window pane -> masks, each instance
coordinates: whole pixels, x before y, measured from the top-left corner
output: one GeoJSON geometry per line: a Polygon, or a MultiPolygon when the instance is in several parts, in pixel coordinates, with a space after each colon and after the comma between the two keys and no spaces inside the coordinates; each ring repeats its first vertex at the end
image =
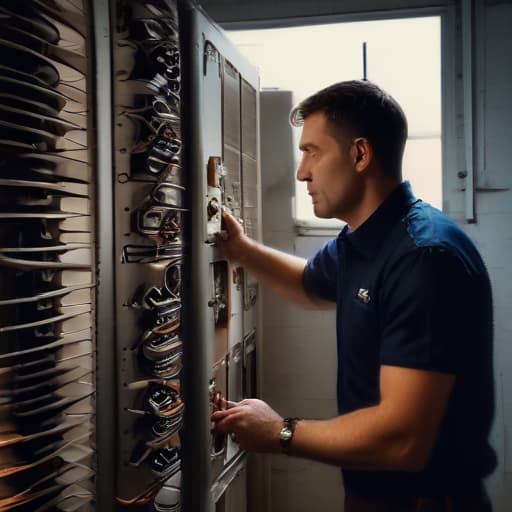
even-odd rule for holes
{"type": "Polygon", "coordinates": [[[425,201],[442,210],[442,193],[441,170],[442,162],[441,141],[440,136],[436,138],[414,139],[409,139],[406,146],[403,165],[403,174],[404,178],[410,181],[416,197],[425,201]]]}

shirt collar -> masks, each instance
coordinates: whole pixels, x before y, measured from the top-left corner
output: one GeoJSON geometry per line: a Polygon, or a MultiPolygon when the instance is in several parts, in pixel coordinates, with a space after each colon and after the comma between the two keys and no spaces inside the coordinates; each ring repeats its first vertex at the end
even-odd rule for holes
{"type": "Polygon", "coordinates": [[[411,205],[418,201],[413,194],[411,188],[410,183],[406,181],[397,186],[393,191],[381,204],[364,223],[359,226],[355,231],[349,233],[347,225],[340,234],[340,237],[349,241],[364,257],[371,258],[379,248],[392,227],[411,205]]]}

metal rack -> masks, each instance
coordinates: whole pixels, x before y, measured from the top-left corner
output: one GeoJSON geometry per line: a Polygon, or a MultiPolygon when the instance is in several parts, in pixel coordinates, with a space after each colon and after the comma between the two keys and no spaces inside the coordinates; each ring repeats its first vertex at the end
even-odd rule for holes
{"type": "Polygon", "coordinates": [[[187,252],[184,236],[184,220],[187,214],[187,184],[181,158],[183,147],[181,124],[181,63],[178,12],[173,2],[116,1],[112,10],[114,162],[114,207],[116,318],[117,383],[117,440],[116,499],[120,510],[135,505],[151,505],[157,509],[180,510],[181,452],[180,431],[183,425],[184,402],[181,396],[180,374],[182,369],[183,339],[181,322],[183,261],[187,252]],[[161,492],[165,481],[166,490],[161,492]]]}
{"type": "Polygon", "coordinates": [[[23,511],[68,510],[85,511],[94,510],[96,453],[94,440],[95,410],[95,320],[96,314],[95,155],[91,141],[94,125],[91,89],[92,51],[89,41],[91,30],[89,4],[81,1],[48,2],[37,0],[29,3],[6,0],[0,4],[0,50],[2,57],[0,68],[0,301],[0,431],[0,509],[23,511]]]}

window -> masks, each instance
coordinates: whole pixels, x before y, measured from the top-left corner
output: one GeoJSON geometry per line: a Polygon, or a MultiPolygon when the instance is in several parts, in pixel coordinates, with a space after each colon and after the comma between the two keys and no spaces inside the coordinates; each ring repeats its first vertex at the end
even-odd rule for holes
{"type": "MultiPolygon", "coordinates": [[[[367,49],[367,77],[394,96],[404,109],[409,123],[409,135],[404,160],[404,179],[411,181],[415,195],[441,209],[442,199],[441,104],[441,16],[368,21],[336,23],[280,28],[229,31],[229,36],[248,59],[260,69],[261,88],[291,90],[297,102],[325,86],[338,81],[363,78],[363,41],[367,49]]],[[[321,226],[333,226],[333,220],[315,219],[305,184],[296,182],[295,216],[298,225],[321,226]]],[[[301,128],[294,129],[296,148],[301,128]]],[[[296,150],[297,162],[301,154],[296,150]]]]}

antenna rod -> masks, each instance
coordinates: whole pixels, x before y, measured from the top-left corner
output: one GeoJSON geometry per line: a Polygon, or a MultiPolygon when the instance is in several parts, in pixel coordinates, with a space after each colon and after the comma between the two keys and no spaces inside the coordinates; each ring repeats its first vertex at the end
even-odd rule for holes
{"type": "Polygon", "coordinates": [[[366,81],[367,81],[367,43],[365,42],[362,43],[363,63],[363,80],[366,81]]]}

